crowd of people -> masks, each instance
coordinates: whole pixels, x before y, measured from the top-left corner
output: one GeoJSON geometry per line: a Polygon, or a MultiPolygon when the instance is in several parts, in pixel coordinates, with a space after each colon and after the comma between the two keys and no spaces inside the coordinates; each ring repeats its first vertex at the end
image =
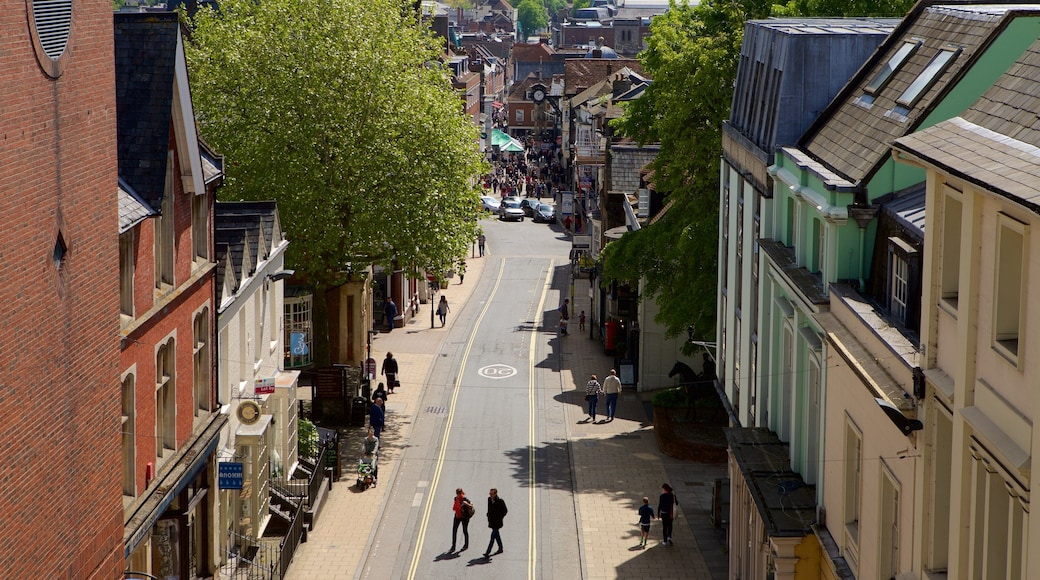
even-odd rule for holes
{"type": "Polygon", "coordinates": [[[518,196],[542,198],[554,198],[558,191],[566,188],[566,174],[562,165],[562,149],[557,143],[547,143],[530,136],[525,141],[525,152],[496,152],[492,154],[493,171],[484,177],[484,188],[492,194],[503,197],[510,196],[518,196]]]}

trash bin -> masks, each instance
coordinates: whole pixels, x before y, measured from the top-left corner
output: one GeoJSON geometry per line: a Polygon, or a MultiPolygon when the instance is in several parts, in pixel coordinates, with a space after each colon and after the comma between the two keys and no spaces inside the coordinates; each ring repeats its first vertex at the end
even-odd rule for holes
{"type": "Polygon", "coordinates": [[[367,402],[364,397],[358,396],[353,399],[350,414],[350,425],[355,426],[364,426],[365,424],[367,412],[367,402]]]}

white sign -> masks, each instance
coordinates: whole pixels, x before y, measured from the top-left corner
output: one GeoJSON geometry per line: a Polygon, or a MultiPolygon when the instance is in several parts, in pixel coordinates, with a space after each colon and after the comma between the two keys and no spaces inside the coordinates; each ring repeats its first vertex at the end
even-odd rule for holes
{"type": "Polygon", "coordinates": [[[562,207],[562,211],[560,215],[566,216],[574,214],[574,199],[573,192],[562,192],[562,198],[561,203],[562,207]]]}
{"type": "Polygon", "coordinates": [[[591,249],[591,235],[579,235],[577,234],[572,236],[572,248],[576,250],[586,250],[591,249]]]}
{"type": "Polygon", "coordinates": [[[257,379],[254,385],[254,395],[260,395],[271,394],[275,392],[275,380],[272,376],[271,378],[257,379]]]}
{"type": "Polygon", "coordinates": [[[503,364],[492,364],[478,369],[478,374],[483,377],[491,379],[504,379],[516,375],[518,371],[513,367],[503,364]]]}

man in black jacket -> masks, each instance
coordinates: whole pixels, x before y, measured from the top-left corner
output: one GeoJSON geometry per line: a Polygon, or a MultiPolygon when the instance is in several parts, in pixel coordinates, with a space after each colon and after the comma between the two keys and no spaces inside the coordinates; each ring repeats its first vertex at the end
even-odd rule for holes
{"type": "Polygon", "coordinates": [[[497,542],[498,550],[495,555],[503,553],[503,547],[499,529],[503,527],[503,521],[508,512],[508,509],[504,501],[498,497],[497,489],[492,488],[489,493],[488,505],[487,512],[488,524],[492,531],[487,549],[484,554],[484,558],[490,558],[493,545],[497,542]]]}

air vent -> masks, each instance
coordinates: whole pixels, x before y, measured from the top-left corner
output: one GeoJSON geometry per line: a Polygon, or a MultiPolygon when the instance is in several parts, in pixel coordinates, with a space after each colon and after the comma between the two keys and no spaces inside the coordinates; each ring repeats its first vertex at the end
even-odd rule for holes
{"type": "Polygon", "coordinates": [[[72,0],[33,0],[33,7],[34,19],[41,43],[47,56],[55,60],[61,57],[67,45],[71,24],[72,0]]]}

